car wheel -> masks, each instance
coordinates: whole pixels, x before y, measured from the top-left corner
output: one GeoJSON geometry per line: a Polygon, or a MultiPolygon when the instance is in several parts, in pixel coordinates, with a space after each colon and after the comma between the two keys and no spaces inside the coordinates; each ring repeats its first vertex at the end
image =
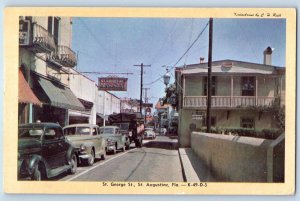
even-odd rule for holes
{"type": "Polygon", "coordinates": [[[91,154],[90,152],[91,156],[91,157],[87,159],[87,164],[88,166],[92,166],[94,164],[95,156],[94,149],[91,149],[91,154]]]}
{"type": "Polygon", "coordinates": [[[113,154],[116,154],[117,152],[117,144],[116,144],[113,150],[113,154]]]}
{"type": "Polygon", "coordinates": [[[46,172],[42,165],[41,164],[37,164],[34,169],[34,171],[32,175],[31,179],[35,181],[41,181],[45,179],[46,179],[46,172]]]}
{"type": "Polygon", "coordinates": [[[69,174],[75,174],[77,169],[77,156],[74,154],[72,154],[70,162],[71,168],[69,170],[69,174]]]}
{"type": "Polygon", "coordinates": [[[128,150],[130,149],[130,140],[128,140],[126,144],[126,148],[125,146],[126,150],[128,150]]]}
{"type": "Polygon", "coordinates": [[[104,152],[101,156],[101,160],[105,160],[106,158],[106,150],[104,150],[104,152]]]}
{"type": "Polygon", "coordinates": [[[32,180],[39,181],[43,180],[42,179],[42,174],[39,167],[39,164],[37,164],[34,170],[34,172],[32,176],[32,180]]]}

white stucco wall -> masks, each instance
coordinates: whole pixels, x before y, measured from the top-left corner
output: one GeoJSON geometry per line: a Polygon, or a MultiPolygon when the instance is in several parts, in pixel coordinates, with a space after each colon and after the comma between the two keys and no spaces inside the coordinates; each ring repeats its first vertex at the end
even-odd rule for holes
{"type": "Polygon", "coordinates": [[[119,113],[120,111],[120,98],[116,97],[113,95],[105,91],[100,90],[100,91],[97,92],[97,113],[108,115],[115,113],[119,113]]]}

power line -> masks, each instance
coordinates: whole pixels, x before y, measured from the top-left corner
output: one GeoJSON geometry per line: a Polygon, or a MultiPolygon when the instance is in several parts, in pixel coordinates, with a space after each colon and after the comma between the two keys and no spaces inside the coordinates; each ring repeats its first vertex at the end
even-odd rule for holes
{"type": "Polygon", "coordinates": [[[108,51],[106,47],[101,43],[100,42],[98,39],[87,25],[81,18],[78,18],[79,20],[90,34],[101,48],[103,49],[105,53],[111,57],[113,59],[114,59],[114,55],[108,51]]]}
{"type": "MultiPolygon", "coordinates": [[[[177,61],[167,72],[168,72],[176,67],[176,66],[187,53],[193,46],[196,42],[201,36],[207,27],[208,27],[209,23],[208,21],[207,23],[203,29],[198,35],[191,45],[190,46],[184,53],[177,61]]],[[[155,83],[160,80],[163,76],[160,76],[160,77],[153,81],[149,83],[144,84],[146,85],[151,85],[155,83]]]]}

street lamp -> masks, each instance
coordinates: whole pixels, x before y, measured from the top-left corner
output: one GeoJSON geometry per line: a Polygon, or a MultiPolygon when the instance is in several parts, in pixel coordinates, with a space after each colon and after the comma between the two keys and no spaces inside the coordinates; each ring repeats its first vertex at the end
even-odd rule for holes
{"type": "Polygon", "coordinates": [[[167,72],[163,77],[164,83],[166,86],[166,88],[169,83],[170,81],[170,74],[168,73],[168,69],[167,72]]]}
{"type": "Polygon", "coordinates": [[[166,75],[165,73],[163,77],[164,83],[166,86],[166,88],[170,81],[170,76],[168,68],[168,66],[164,66],[166,65],[162,66],[162,67],[166,67],[166,75]]]}

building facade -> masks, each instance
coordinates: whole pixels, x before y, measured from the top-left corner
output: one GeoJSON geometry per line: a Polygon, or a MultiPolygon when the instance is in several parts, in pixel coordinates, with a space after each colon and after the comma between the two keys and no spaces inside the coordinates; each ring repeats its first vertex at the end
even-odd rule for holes
{"type": "MultiPolygon", "coordinates": [[[[212,62],[212,77],[211,120],[211,126],[221,128],[231,127],[242,128],[252,128],[259,129],[278,128],[277,122],[272,111],[267,108],[273,108],[276,104],[283,108],[285,104],[285,67],[271,66],[271,57],[272,51],[269,46],[264,53],[264,64],[260,64],[230,60],[225,60],[212,62]]],[[[190,135],[192,131],[199,130],[206,125],[207,95],[207,63],[201,63],[175,69],[176,79],[179,104],[178,108],[179,112],[179,138],[180,146],[190,146],[190,135]]]]}
{"type": "Polygon", "coordinates": [[[111,93],[107,91],[104,91],[101,90],[97,91],[97,104],[96,108],[97,120],[96,119],[97,124],[101,126],[105,126],[108,120],[108,116],[111,114],[118,113],[120,113],[121,109],[121,102],[120,98],[111,93]]]}
{"type": "Polygon", "coordinates": [[[83,123],[97,124],[96,123],[96,108],[98,103],[96,98],[98,89],[95,82],[84,75],[80,73],[74,69],[69,69],[68,73],[63,75],[63,76],[67,76],[68,81],[69,79],[69,84],[70,88],[74,94],[78,99],[84,107],[84,110],[74,110],[70,109],[68,112],[68,117],[69,121],[68,124],[83,123]]]}
{"type": "Polygon", "coordinates": [[[131,113],[140,112],[140,104],[139,100],[135,99],[127,98],[122,98],[121,101],[121,112],[126,113],[131,113]]]}
{"type": "Polygon", "coordinates": [[[75,67],[77,63],[76,54],[71,50],[72,20],[70,17],[58,17],[54,16],[44,17],[35,17],[25,16],[19,18],[19,67],[26,81],[33,93],[42,104],[42,108],[39,104],[35,104],[34,101],[30,101],[21,107],[22,111],[19,110],[19,123],[24,123],[33,122],[38,120],[46,122],[49,121],[58,123],[62,125],[68,124],[68,116],[69,110],[80,111],[85,111],[84,107],[71,90],[69,86],[70,84],[68,76],[61,76],[64,74],[69,73],[69,69],[75,67]]]}

